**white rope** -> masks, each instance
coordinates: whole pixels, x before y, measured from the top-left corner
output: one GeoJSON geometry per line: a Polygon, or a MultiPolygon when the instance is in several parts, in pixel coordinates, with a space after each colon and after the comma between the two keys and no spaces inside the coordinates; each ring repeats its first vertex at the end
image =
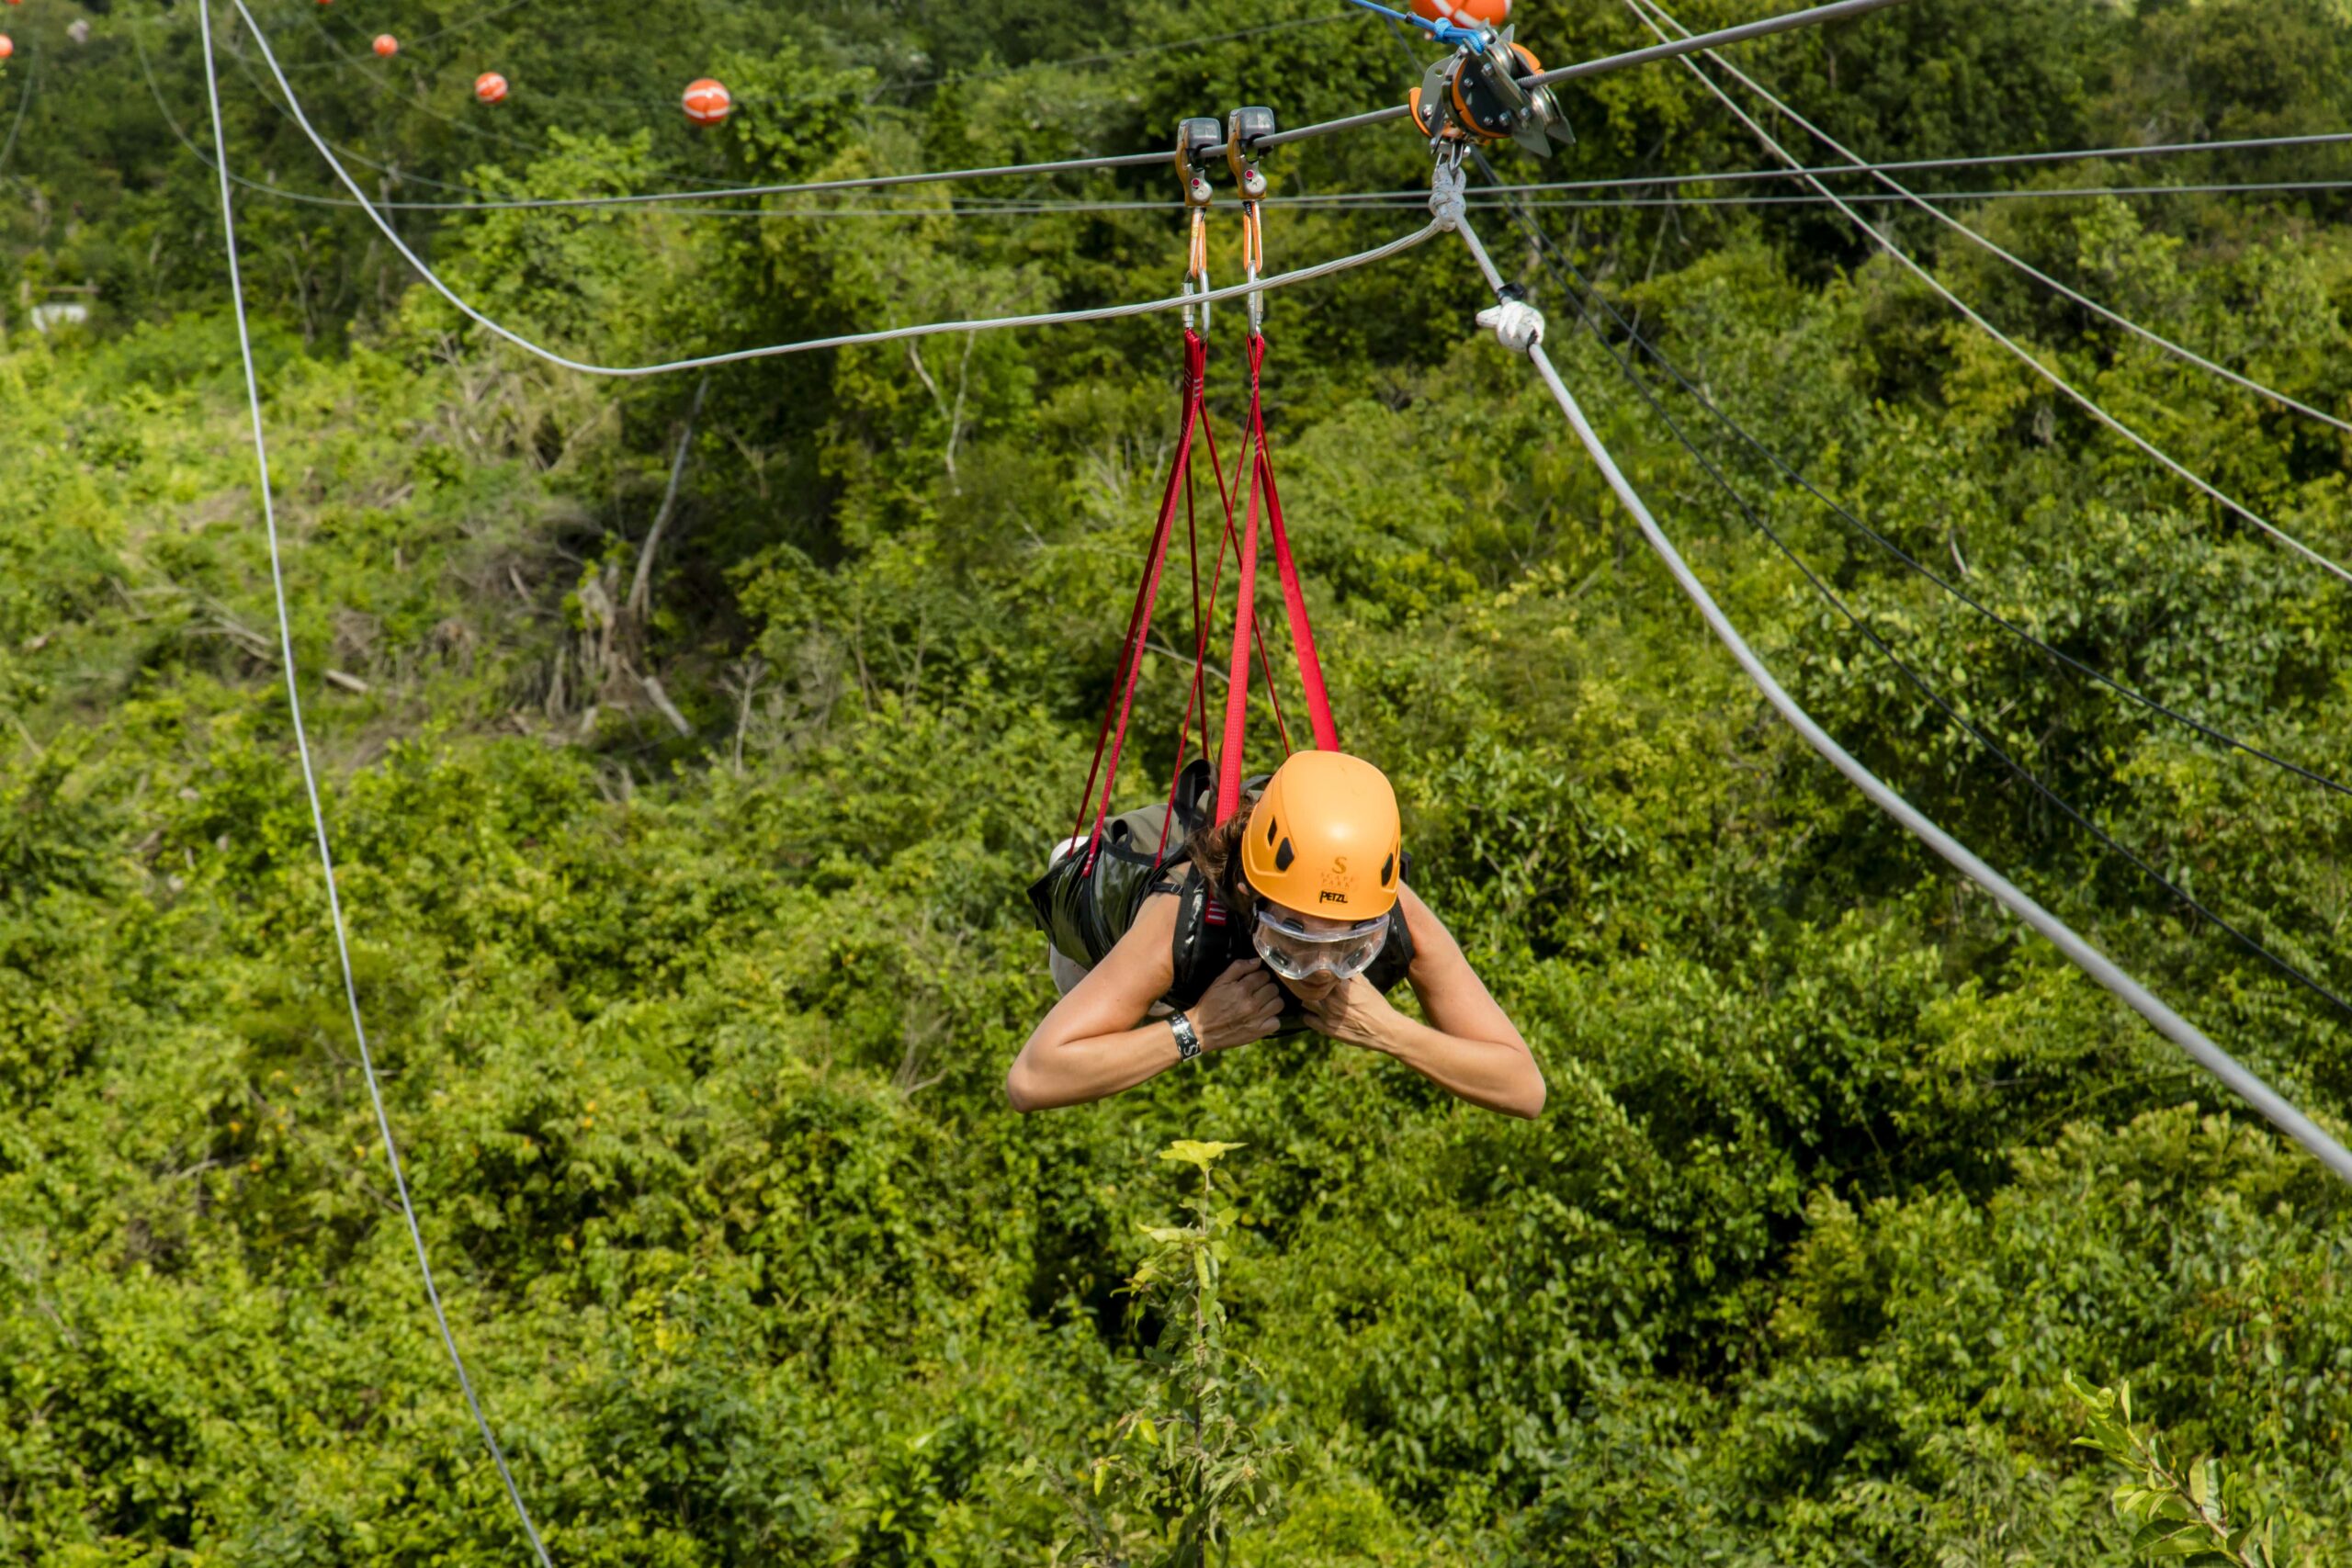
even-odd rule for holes
{"type": "MultiPolygon", "coordinates": [[[[1802,163],[1756,121],[1694,62],[1685,57],[1680,62],[1774,153],[1831,203],[1856,229],[2036,374],[2102,423],[2196,490],[2347,584],[2352,584],[2352,572],[2301,541],[2192,471],[2102,407],[1971,307],[1815,176],[1802,174],[1802,163]]],[[[1644,10],[1640,0],[1624,0],[1645,24],[1664,37],[1664,29],[1644,10]]]]}
{"type": "MultiPolygon", "coordinates": [[[[1435,222],[1380,246],[1270,277],[1195,295],[1069,311],[940,322],[792,342],[640,366],[605,366],[572,359],[542,347],[483,314],[452,290],[407,244],[375,207],[310,122],[288,84],[266,39],[254,30],[264,59],[285,93],[296,121],[338,178],[389,242],[427,284],[461,313],[501,338],[550,363],[583,374],[617,378],[638,378],[818,350],[870,344],[962,332],[1026,328],[1125,319],[1299,284],[1384,260],[1421,243],[1440,231],[1435,222]]],[[[243,0],[232,0],[250,28],[253,20],[243,0]]]]}
{"type": "MultiPolygon", "coordinates": [[[[2222,365],[2131,320],[2057,279],[1955,218],[1927,202],[1840,143],[1727,61],[1711,53],[1709,57],[1735,78],[1837,154],[1847,159],[1854,173],[1872,175],[1898,200],[1905,201],[2059,294],[2113,324],[2210,373],[2351,435],[2352,424],[2222,365]]],[[[1660,6],[1652,4],[1657,13],[1687,37],[1689,30],[1660,6]]]]}
{"type": "MultiPolygon", "coordinates": [[[[2352,1153],[2086,939],[1979,858],[1850,755],[1782,688],[1681,557],[1602,444],[1539,342],[1528,347],[1528,356],[1588,453],[1679,587],[1764,696],[1810,747],[1849,780],[1864,795],[2016,916],[2052,942],[2067,958],[2188,1054],[2192,1059],[2342,1179],[2352,1183],[2352,1153]]],[[[1507,283],[1466,222],[1459,230],[1488,283],[1500,295],[1507,283]]]]}
{"type": "Polygon", "coordinates": [[[391,1125],[363,1020],[320,789],[304,725],[278,534],[277,530],[262,408],[242,288],[208,0],[198,0],[208,95],[218,167],[229,274],[252,424],[258,489],[269,555],[281,660],[300,765],[322,866],[330,916],[355,1041],[401,1207],[432,1313],[466,1401],[541,1568],[551,1568],[551,1562],[472,1383],[441,1299],[391,1125]]]}

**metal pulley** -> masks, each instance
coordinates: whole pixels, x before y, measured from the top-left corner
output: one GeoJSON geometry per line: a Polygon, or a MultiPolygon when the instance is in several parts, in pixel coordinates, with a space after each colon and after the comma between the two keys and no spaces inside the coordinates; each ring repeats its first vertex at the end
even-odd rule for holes
{"type": "Polygon", "coordinates": [[[1174,164],[1183,183],[1188,205],[1196,209],[1207,207],[1212,196],[1207,175],[1207,158],[1225,138],[1221,124],[1214,116],[1180,119],[1176,133],[1174,164]]]}
{"type": "Polygon", "coordinates": [[[1250,200],[1262,199],[1267,190],[1266,179],[1258,165],[1258,143],[1276,131],[1276,119],[1272,109],[1259,105],[1235,108],[1229,115],[1227,126],[1226,152],[1228,168],[1243,198],[1250,200]]]}
{"type": "Polygon", "coordinates": [[[1509,139],[1537,157],[1548,156],[1554,143],[1573,144],[1574,135],[1550,88],[1525,85],[1543,69],[1535,55],[1513,40],[1514,28],[1484,29],[1477,44],[1464,44],[1453,55],[1432,64],[1408,101],[1415,124],[1432,140],[1449,137],[1485,145],[1509,139]]]}

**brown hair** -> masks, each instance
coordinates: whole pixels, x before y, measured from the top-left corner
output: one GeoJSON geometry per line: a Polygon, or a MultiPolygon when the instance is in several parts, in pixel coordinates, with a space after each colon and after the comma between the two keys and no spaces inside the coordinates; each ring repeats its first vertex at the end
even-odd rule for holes
{"type": "Polygon", "coordinates": [[[1254,917],[1261,899],[1250,885],[1240,857],[1240,844],[1250,824],[1250,812],[1239,809],[1224,822],[1203,831],[1188,840],[1189,856],[1201,871],[1212,895],[1226,907],[1245,917],[1254,917]]]}

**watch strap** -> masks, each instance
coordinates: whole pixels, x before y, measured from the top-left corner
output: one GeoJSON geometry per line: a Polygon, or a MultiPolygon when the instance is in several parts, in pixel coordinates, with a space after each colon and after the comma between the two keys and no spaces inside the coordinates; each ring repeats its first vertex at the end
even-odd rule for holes
{"type": "Polygon", "coordinates": [[[1198,1036],[1190,1021],[1182,1011],[1173,1011],[1167,1018],[1178,1045],[1180,1061],[1191,1061],[1203,1054],[1203,1047],[1198,1036]]]}

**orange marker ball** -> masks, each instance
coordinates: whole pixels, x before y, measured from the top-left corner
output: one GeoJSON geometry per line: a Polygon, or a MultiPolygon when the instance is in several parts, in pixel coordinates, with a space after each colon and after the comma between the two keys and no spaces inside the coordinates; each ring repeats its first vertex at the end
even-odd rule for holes
{"type": "Polygon", "coordinates": [[[1485,25],[1498,28],[1508,21],[1511,0],[1411,0],[1410,8],[1414,14],[1426,19],[1464,27],[1485,25]]]}
{"type": "Polygon", "coordinates": [[[483,73],[477,78],[473,87],[474,95],[482,104],[495,104],[503,100],[509,90],[508,80],[497,72],[483,73]]]}
{"type": "Polygon", "coordinates": [[[380,58],[390,58],[398,52],[399,45],[397,39],[390,34],[378,35],[373,41],[373,51],[380,58]]]}
{"type": "Polygon", "coordinates": [[[682,101],[685,115],[697,124],[712,125],[724,121],[731,111],[731,96],[722,84],[713,79],[696,79],[685,90],[682,101]]]}

